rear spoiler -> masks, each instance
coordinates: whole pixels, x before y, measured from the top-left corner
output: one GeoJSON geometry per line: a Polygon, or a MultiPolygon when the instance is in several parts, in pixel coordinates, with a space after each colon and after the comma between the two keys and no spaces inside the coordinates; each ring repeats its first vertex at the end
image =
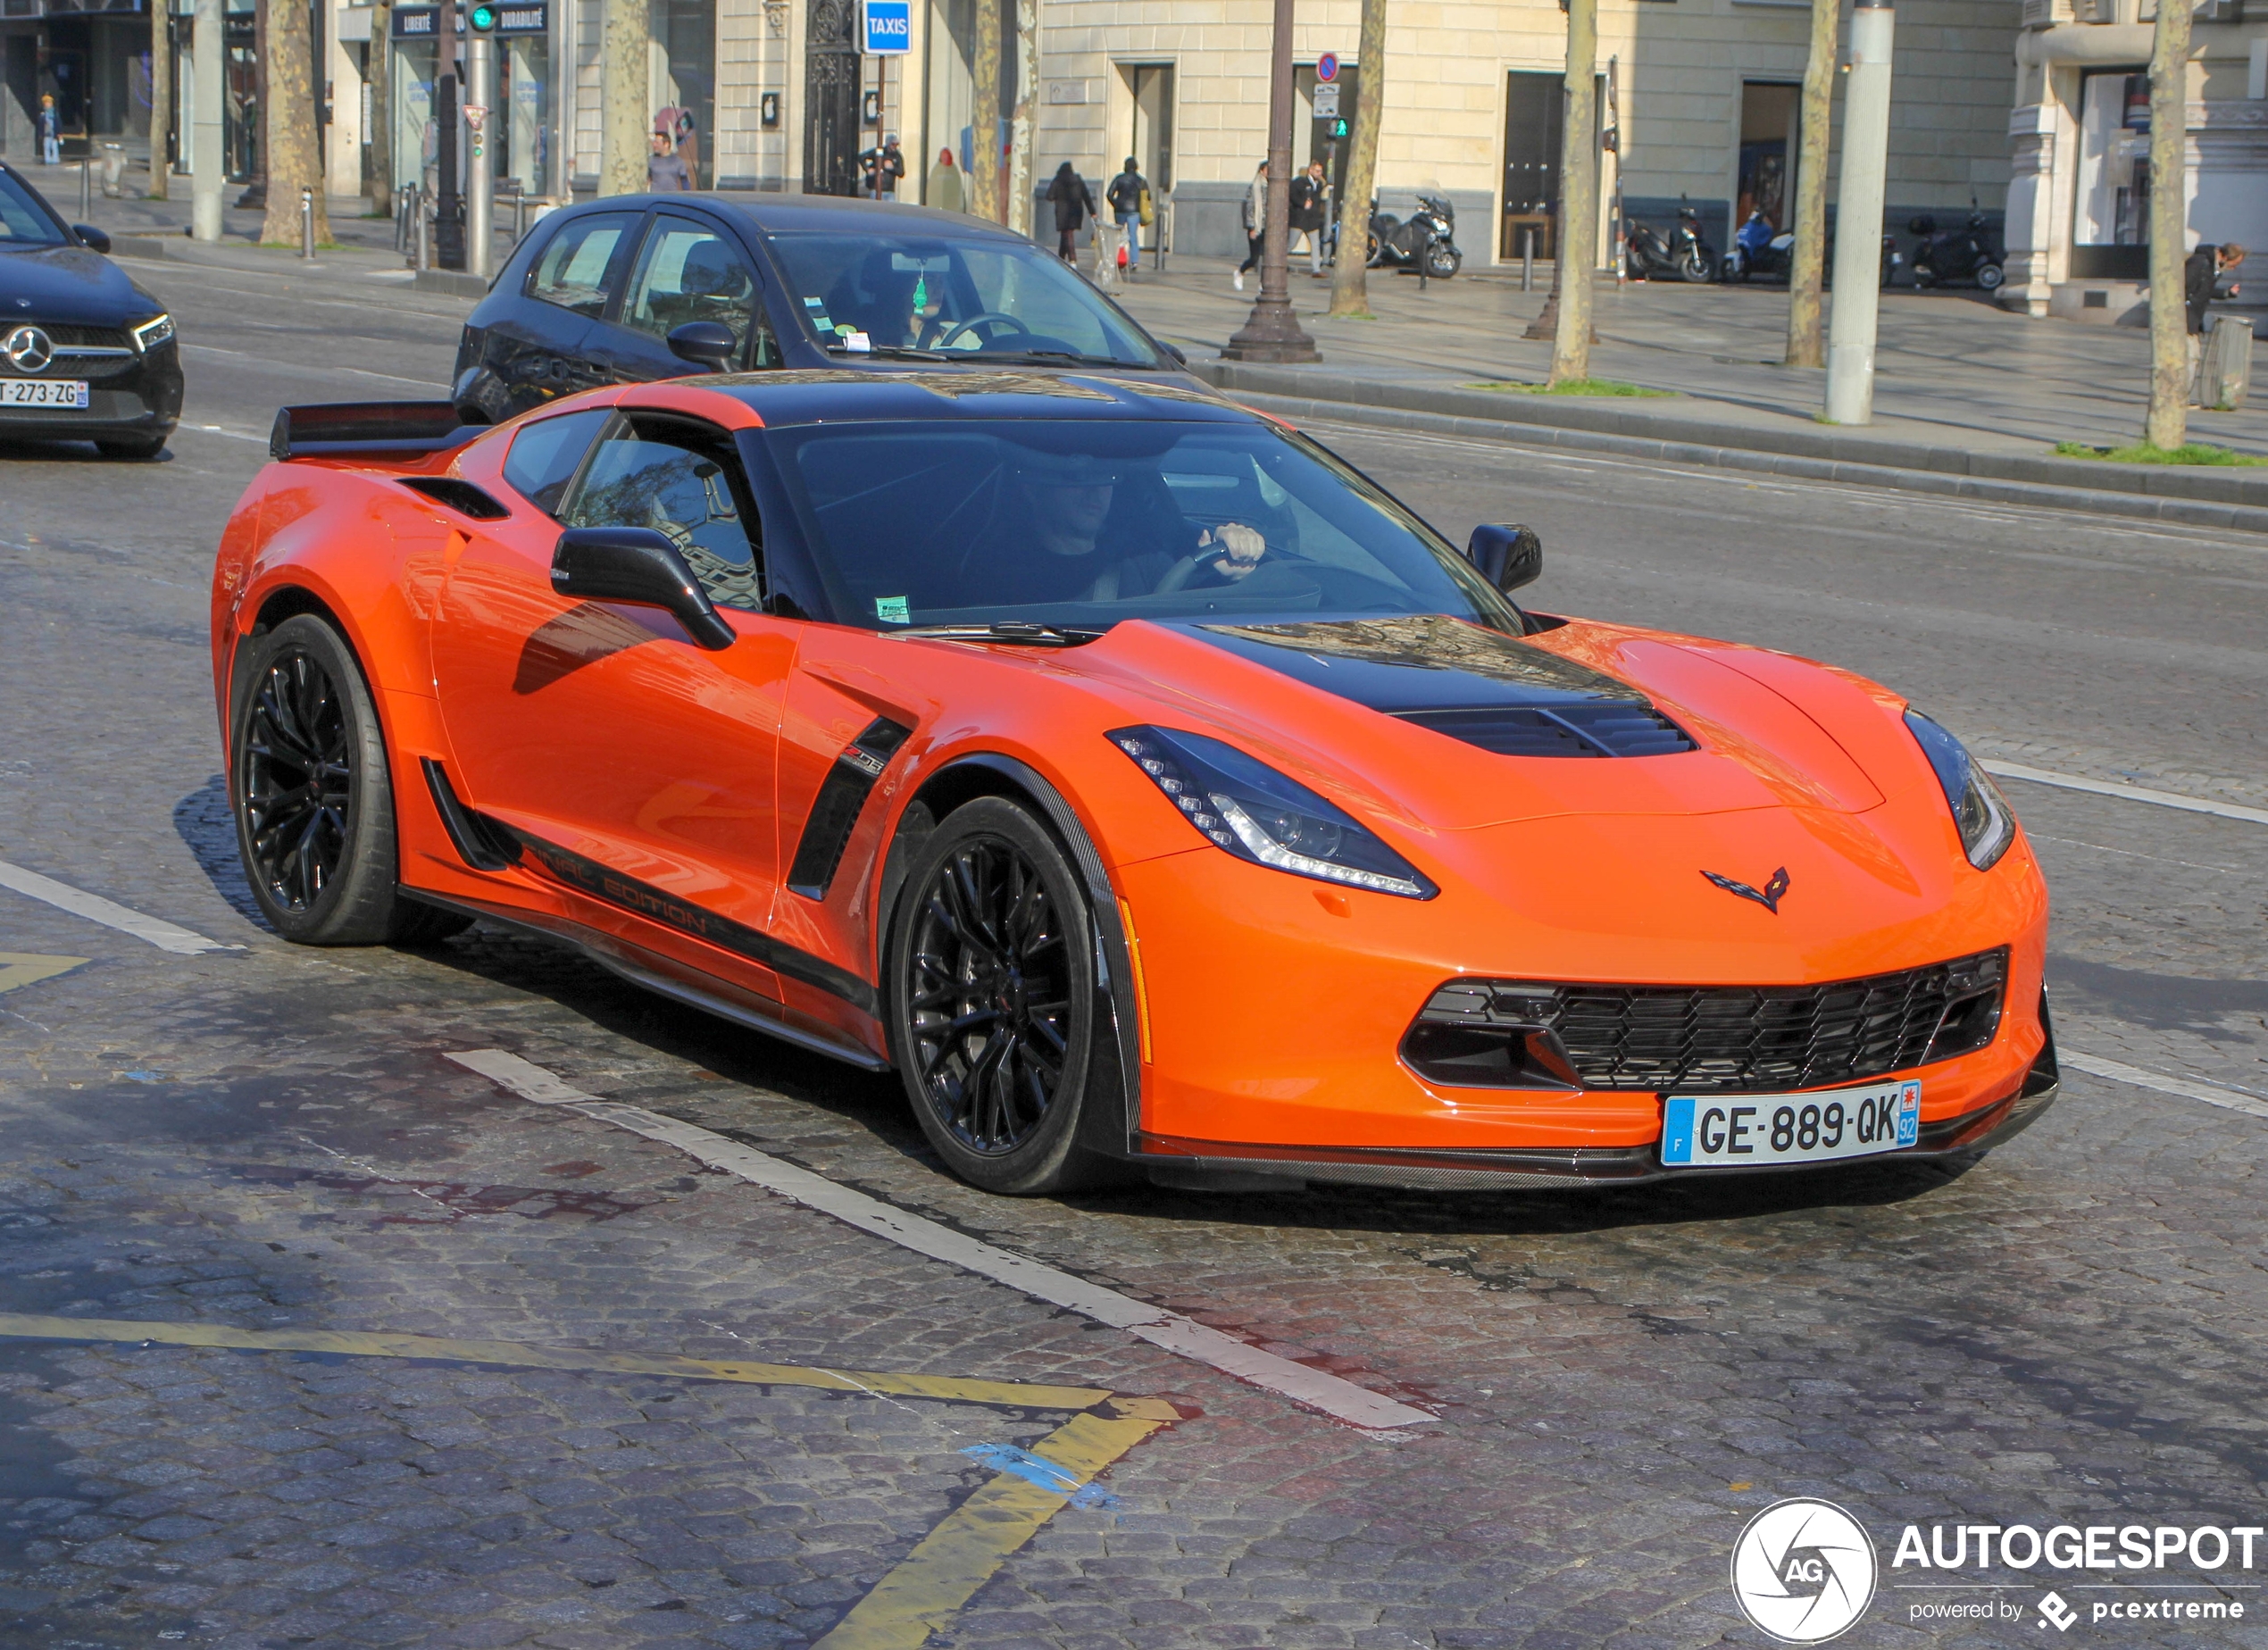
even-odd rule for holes
{"type": "Polygon", "coordinates": [[[454,403],[416,401],[328,404],[279,408],[270,438],[270,453],[278,461],[319,456],[419,457],[449,450],[471,439],[488,426],[463,424],[454,403]]]}

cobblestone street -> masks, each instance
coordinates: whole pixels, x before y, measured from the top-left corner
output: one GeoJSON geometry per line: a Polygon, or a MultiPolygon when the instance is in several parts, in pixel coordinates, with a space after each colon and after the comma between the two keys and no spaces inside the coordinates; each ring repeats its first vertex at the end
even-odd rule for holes
{"type": "Polygon", "coordinates": [[[213,546],[282,401],[441,394],[464,304],[384,284],[137,263],[181,317],[191,400],[167,462],[110,465],[73,449],[0,446],[0,860],[217,944],[175,950],[0,886],[0,1646],[852,1646],[924,1640],[862,1637],[917,1547],[979,1496],[1038,1493],[1038,1531],[928,1621],[930,1644],[974,1650],[1203,1646],[1389,1650],[1763,1646],[1726,1583],[1742,1524],[1781,1497],[1815,1495],[1848,1509],[1880,1550],[1880,1591],[1849,1645],[2268,1644],[2268,1547],[2250,1569],[1963,1570],[1960,1596],[2022,1606],[1995,1621],[1917,1614],[1954,1577],[1889,1560],[1904,1526],[2264,1526],[2268,1136],[2268,540],[1352,428],[1313,430],[1461,542],[1478,520],[1530,521],[1547,547],[1537,606],[1759,643],[1849,666],[1908,694],[1992,761],[2224,805],[2206,814],[2056,784],[2005,781],[2049,873],[2063,1098],[2035,1129],[1965,1170],[1907,1163],[1579,1194],[1116,1190],[1031,1201],[988,1196],[944,1172],[889,1075],[863,1074],[636,989],[567,951],[483,926],[427,950],[295,948],[261,924],[241,876],[221,783],[206,632],[213,546]],[[527,1096],[449,1056],[505,1050],[597,1100],[674,1121],[1435,1418],[1419,1426],[1359,1429],[1126,1328],[879,1236],[603,1115],[527,1096]],[[2033,1604],[2053,1587],[2080,1610],[2132,1596],[2241,1602],[2240,1621],[2100,1621],[2047,1632],[2033,1604]],[[1058,1429],[1131,1427],[1075,1494],[1030,1453],[1058,1429]]]}

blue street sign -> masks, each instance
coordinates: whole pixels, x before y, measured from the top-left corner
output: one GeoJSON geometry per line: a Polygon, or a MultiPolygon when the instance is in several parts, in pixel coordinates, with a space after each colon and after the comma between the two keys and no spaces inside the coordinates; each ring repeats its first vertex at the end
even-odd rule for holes
{"type": "Polygon", "coordinates": [[[1321,55],[1316,67],[1317,79],[1322,82],[1330,83],[1336,79],[1340,64],[1335,53],[1325,53],[1321,55]]]}
{"type": "Polygon", "coordinates": [[[869,55],[905,54],[910,51],[911,0],[861,0],[862,51],[869,55]]]}

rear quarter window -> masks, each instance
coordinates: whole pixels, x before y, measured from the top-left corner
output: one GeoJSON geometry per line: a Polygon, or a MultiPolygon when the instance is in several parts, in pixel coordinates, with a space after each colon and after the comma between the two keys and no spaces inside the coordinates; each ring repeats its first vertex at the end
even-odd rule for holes
{"type": "Polygon", "coordinates": [[[513,437],[504,469],[504,478],[512,488],[556,520],[561,501],[586,452],[610,416],[610,409],[596,408],[532,422],[513,437]]]}

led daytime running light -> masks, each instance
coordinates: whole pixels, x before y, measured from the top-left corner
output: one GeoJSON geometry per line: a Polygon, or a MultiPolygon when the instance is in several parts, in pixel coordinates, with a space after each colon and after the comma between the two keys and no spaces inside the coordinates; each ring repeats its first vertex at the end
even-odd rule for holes
{"type": "Polygon", "coordinates": [[[172,338],[175,333],[175,323],[170,313],[163,313],[132,328],[130,335],[137,350],[146,352],[172,338]]]}
{"type": "Polygon", "coordinates": [[[1230,797],[1215,793],[1210,798],[1234,833],[1254,856],[1274,868],[1305,876],[1410,897],[1423,897],[1426,890],[1416,881],[1346,866],[1298,854],[1280,846],[1230,797]]]}

